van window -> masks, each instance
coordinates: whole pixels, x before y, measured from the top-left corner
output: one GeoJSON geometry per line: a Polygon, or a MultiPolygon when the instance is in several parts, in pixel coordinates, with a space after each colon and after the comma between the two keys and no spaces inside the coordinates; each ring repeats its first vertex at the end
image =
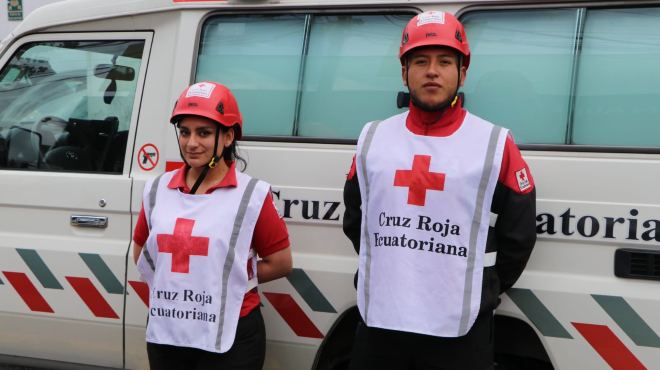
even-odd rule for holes
{"type": "Polygon", "coordinates": [[[244,135],[292,135],[301,56],[303,44],[305,15],[287,15],[265,16],[255,15],[253,16],[219,17],[208,20],[203,29],[197,65],[196,81],[214,81],[226,85],[236,95],[245,124],[244,135]]]}
{"type": "Polygon", "coordinates": [[[466,95],[466,106],[474,113],[512,130],[517,142],[525,144],[569,144],[618,147],[660,147],[660,92],[657,87],[660,83],[660,30],[656,24],[660,8],[602,9],[577,9],[543,10],[479,11],[468,13],[462,17],[472,49],[472,62],[463,91],[466,95]]]}
{"type": "Polygon", "coordinates": [[[0,72],[0,169],[19,169],[84,172],[122,173],[126,146],[144,41],[114,41],[68,41],[27,43],[17,50],[9,62],[0,72]]]}
{"type": "Polygon", "coordinates": [[[306,59],[300,112],[299,135],[310,137],[327,137],[356,138],[365,123],[373,120],[386,118],[396,113],[396,92],[402,89],[401,68],[397,57],[401,32],[410,16],[353,15],[351,16],[315,16],[312,20],[309,49],[306,59]]]}
{"type": "Polygon", "coordinates": [[[660,18],[660,8],[637,8],[633,9],[597,10],[589,10],[585,23],[576,89],[576,99],[572,138],[574,144],[592,144],[596,145],[656,147],[660,146],[660,28],[657,23],[660,18]]]}
{"type": "Polygon", "coordinates": [[[294,136],[339,139],[356,139],[363,125],[370,120],[383,119],[400,111],[396,107],[396,93],[402,89],[400,65],[397,57],[401,31],[412,15],[393,14],[387,15],[305,15],[287,15],[218,16],[208,19],[203,28],[195,81],[212,80],[225,84],[235,92],[244,117],[246,135],[271,136],[294,136]]]}
{"type": "Polygon", "coordinates": [[[517,143],[563,144],[566,138],[567,122],[573,59],[573,51],[577,10],[540,10],[536,11],[505,11],[469,13],[462,18],[468,38],[472,55],[463,91],[466,97],[466,107],[473,113],[511,130],[517,143]]]}

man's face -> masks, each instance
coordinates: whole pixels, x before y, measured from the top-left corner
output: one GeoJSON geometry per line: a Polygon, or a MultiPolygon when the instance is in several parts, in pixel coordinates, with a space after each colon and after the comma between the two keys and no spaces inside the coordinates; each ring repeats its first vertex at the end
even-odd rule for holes
{"type": "Polygon", "coordinates": [[[448,100],[453,98],[457,88],[463,85],[465,77],[466,68],[462,65],[459,74],[457,53],[453,49],[440,47],[425,47],[412,50],[408,56],[406,64],[402,69],[403,84],[408,86],[413,100],[419,108],[430,111],[437,110],[443,106],[448,100]]]}

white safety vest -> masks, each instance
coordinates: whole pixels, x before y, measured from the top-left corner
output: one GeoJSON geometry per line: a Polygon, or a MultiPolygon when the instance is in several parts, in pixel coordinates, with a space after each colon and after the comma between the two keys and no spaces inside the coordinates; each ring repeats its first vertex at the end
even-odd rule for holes
{"type": "Polygon", "coordinates": [[[407,129],[405,123],[408,111],[383,121],[368,123],[358,139],[356,165],[362,201],[362,223],[358,283],[358,307],[367,326],[445,337],[464,336],[472,326],[480,309],[483,268],[492,197],[499,175],[507,131],[468,113],[459,129],[448,137],[418,136],[407,129]]]}
{"type": "Polygon", "coordinates": [[[248,261],[256,272],[256,259],[250,249],[254,229],[270,186],[266,183],[237,172],[237,187],[219,188],[209,194],[190,195],[167,187],[175,172],[168,172],[145,185],[143,202],[145,214],[150,229],[149,236],[136,266],[151,290],[146,338],[148,342],[197,348],[208,351],[224,353],[233,345],[240,311],[246,290],[256,282],[256,273],[251,284],[248,280],[248,261]]]}

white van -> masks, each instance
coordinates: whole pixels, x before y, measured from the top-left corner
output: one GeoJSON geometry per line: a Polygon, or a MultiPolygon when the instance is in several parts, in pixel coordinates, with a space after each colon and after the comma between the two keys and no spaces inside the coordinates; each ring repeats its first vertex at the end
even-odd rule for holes
{"type": "Polygon", "coordinates": [[[660,32],[660,1],[336,0],[223,1],[203,0],[70,0],[36,9],[0,47],[0,362],[63,369],[147,369],[144,335],[149,294],[130,257],[129,247],[145,181],[181,164],[174,133],[168,119],[179,92],[193,81],[216,80],[235,91],[246,122],[240,151],[248,161],[247,173],[272,183],[275,201],[288,225],[294,256],[294,270],[290,277],[259,286],[268,336],[266,369],[345,370],[358,317],[353,279],[358,259],[341,229],[343,186],[362,124],[397,113],[396,94],[402,87],[397,51],[404,24],[423,9],[454,12],[466,26],[473,55],[464,92],[467,109],[511,130],[533,172],[537,187],[538,241],[526,271],[513,289],[504,294],[497,313],[495,334],[498,369],[660,369],[660,32]]]}
{"type": "Polygon", "coordinates": [[[63,1],[61,0],[6,0],[7,5],[0,6],[0,40],[1,40],[8,36],[15,27],[31,12],[38,7],[58,1],[63,1]]]}

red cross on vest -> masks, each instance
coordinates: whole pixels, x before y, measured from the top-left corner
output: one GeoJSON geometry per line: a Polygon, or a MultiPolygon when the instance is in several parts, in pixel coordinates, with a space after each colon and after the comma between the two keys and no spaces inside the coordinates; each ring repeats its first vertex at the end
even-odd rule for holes
{"type": "Polygon", "coordinates": [[[413,161],[412,170],[396,170],[394,181],[394,186],[408,187],[408,204],[420,206],[425,206],[426,190],[436,190],[440,191],[444,190],[445,177],[445,173],[429,172],[430,166],[431,156],[425,155],[415,155],[413,161]]]}
{"type": "Polygon", "coordinates": [[[172,253],[172,262],[171,271],[181,273],[189,273],[189,264],[191,255],[202,256],[208,256],[209,237],[198,237],[192,236],[192,230],[196,220],[181,218],[177,218],[173,234],[158,234],[157,237],[158,252],[172,253]]]}

